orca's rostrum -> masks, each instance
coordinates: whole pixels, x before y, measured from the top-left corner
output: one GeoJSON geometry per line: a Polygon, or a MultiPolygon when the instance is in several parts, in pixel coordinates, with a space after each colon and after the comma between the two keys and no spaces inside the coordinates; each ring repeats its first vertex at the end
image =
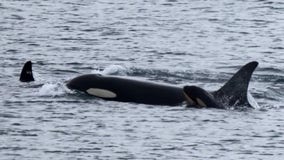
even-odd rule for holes
{"type": "MultiPolygon", "coordinates": [[[[241,68],[225,85],[215,92],[209,92],[197,86],[187,86],[181,87],[145,81],[134,80],[126,77],[108,76],[97,74],[87,74],[76,77],[68,81],[66,85],[69,89],[83,92],[89,95],[108,100],[124,102],[130,102],[154,105],[170,105],[168,106],[180,105],[184,102],[187,102],[188,106],[195,107],[220,108],[226,108],[226,106],[246,106],[253,107],[249,102],[247,98],[249,82],[253,73],[259,62],[250,62],[241,68]]],[[[33,81],[31,62],[28,61],[23,68],[20,80],[23,82],[33,81]]]]}

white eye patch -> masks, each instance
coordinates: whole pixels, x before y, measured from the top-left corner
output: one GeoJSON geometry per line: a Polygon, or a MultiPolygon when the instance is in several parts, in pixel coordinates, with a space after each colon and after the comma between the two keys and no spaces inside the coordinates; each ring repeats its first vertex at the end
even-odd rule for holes
{"type": "Polygon", "coordinates": [[[203,107],[207,107],[207,106],[201,99],[197,98],[196,100],[198,104],[199,105],[203,107]]]}
{"type": "Polygon", "coordinates": [[[118,96],[113,92],[108,90],[96,88],[89,88],[86,92],[91,95],[96,96],[102,98],[114,98],[118,96]]]}
{"type": "Polygon", "coordinates": [[[189,105],[195,105],[195,102],[190,98],[192,97],[190,97],[185,93],[184,93],[186,100],[189,105]]]}

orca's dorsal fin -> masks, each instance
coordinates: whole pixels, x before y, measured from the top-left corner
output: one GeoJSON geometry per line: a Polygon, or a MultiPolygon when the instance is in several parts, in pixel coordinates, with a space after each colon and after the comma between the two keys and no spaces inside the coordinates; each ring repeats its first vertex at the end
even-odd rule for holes
{"type": "Polygon", "coordinates": [[[225,85],[218,90],[212,93],[214,97],[224,104],[230,106],[248,105],[251,106],[249,103],[247,96],[248,88],[249,84],[252,74],[258,65],[258,62],[254,61],[249,63],[248,63],[241,68],[225,85]]]}
{"type": "Polygon", "coordinates": [[[20,79],[21,82],[29,82],[34,81],[34,79],[32,71],[32,63],[31,61],[27,61],[23,67],[21,72],[20,79]]]}

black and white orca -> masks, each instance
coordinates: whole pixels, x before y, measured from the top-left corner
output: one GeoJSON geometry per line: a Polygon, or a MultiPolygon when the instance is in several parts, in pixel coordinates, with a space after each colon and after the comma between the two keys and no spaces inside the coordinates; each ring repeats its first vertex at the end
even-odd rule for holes
{"type": "Polygon", "coordinates": [[[218,108],[228,108],[232,106],[238,106],[243,108],[245,106],[254,107],[256,107],[251,104],[250,103],[248,99],[248,90],[249,82],[251,78],[253,72],[256,68],[258,66],[258,62],[250,62],[241,68],[225,85],[218,90],[217,91],[209,92],[199,87],[195,86],[185,86],[183,87],[183,91],[189,106],[203,107],[218,108]]]}
{"type": "MultiPolygon", "coordinates": [[[[89,95],[107,100],[125,102],[130,102],[154,105],[167,105],[171,106],[180,105],[184,102],[187,102],[188,106],[196,107],[219,108],[226,108],[227,105],[244,105],[249,107],[253,107],[249,102],[247,98],[248,86],[253,72],[257,66],[259,62],[251,62],[243,66],[220,90],[213,92],[209,92],[197,86],[187,86],[181,87],[144,81],[136,80],[124,77],[108,76],[97,74],[87,74],[76,77],[68,81],[66,85],[69,89],[83,92],[89,95]]],[[[32,74],[31,62],[29,60],[23,68],[20,80],[23,82],[27,82],[34,81],[32,74]]]]}
{"type": "Polygon", "coordinates": [[[73,79],[67,83],[67,87],[70,89],[81,91],[94,96],[108,100],[112,100],[116,101],[141,103],[155,105],[178,105],[185,101],[185,99],[182,88],[174,86],[155,83],[152,82],[142,81],[121,77],[109,76],[105,76],[97,74],[88,74],[77,77],[73,79]]]}

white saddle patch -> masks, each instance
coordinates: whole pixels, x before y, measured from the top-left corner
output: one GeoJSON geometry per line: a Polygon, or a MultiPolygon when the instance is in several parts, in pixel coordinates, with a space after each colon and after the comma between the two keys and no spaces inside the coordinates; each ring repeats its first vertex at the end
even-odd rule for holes
{"type": "Polygon", "coordinates": [[[96,96],[102,98],[114,98],[118,96],[113,92],[108,90],[96,88],[91,88],[86,91],[88,94],[96,96]]]}

